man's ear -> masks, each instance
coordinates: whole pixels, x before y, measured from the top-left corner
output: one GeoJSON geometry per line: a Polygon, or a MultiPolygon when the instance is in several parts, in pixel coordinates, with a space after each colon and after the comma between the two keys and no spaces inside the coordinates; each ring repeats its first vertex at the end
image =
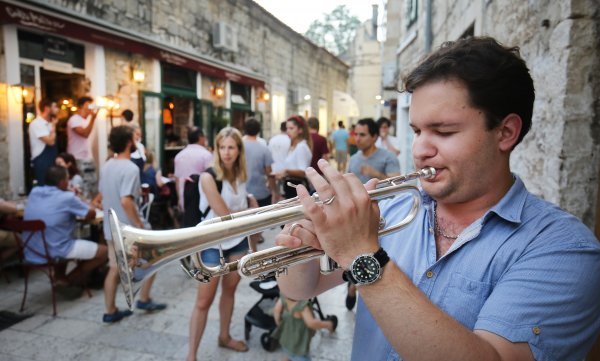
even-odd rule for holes
{"type": "Polygon", "coordinates": [[[513,149],[517,142],[522,128],[522,120],[518,114],[511,113],[503,119],[498,127],[498,144],[501,151],[509,152],[513,149]]]}

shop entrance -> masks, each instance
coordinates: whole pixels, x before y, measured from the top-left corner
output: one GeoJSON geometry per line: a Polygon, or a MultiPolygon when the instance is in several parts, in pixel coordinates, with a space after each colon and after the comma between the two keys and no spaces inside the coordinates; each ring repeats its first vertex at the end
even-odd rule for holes
{"type": "Polygon", "coordinates": [[[188,127],[197,126],[201,127],[199,101],[194,95],[176,94],[168,92],[164,92],[162,133],[163,135],[162,144],[164,156],[164,160],[162,165],[164,174],[169,174],[174,172],[174,159],[177,153],[187,145],[188,127]]]}
{"type": "Polygon", "coordinates": [[[31,167],[31,153],[29,135],[29,125],[39,113],[38,104],[41,99],[48,98],[56,101],[59,107],[59,112],[56,117],[57,121],[56,130],[57,134],[56,143],[59,153],[67,150],[67,122],[69,118],[76,110],[75,106],[77,97],[85,93],[85,79],[83,74],[71,73],[63,73],[47,70],[37,65],[22,63],[20,68],[22,83],[21,88],[23,109],[22,113],[23,139],[23,164],[27,194],[33,186],[33,173],[31,167]]]}

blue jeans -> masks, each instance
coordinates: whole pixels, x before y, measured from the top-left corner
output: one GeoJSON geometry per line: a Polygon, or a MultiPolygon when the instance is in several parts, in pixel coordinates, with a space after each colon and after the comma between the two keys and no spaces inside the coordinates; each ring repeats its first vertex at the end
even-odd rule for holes
{"type": "MultiPolygon", "coordinates": [[[[219,249],[212,248],[201,251],[201,259],[203,263],[207,266],[215,266],[220,264],[220,256],[219,249]]],[[[243,254],[249,250],[249,245],[247,236],[242,241],[232,248],[231,249],[223,250],[223,256],[227,262],[232,256],[243,254]]]]}

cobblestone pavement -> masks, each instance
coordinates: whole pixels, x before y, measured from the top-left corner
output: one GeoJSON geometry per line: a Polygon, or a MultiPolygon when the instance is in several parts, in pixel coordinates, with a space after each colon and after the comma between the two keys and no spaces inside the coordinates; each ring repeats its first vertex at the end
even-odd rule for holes
{"type": "MultiPolygon", "coordinates": [[[[49,284],[45,275],[40,272],[33,272],[25,312],[33,316],[0,332],[0,360],[16,360],[95,360],[120,361],[183,360],[187,352],[189,319],[196,294],[196,283],[185,276],[177,262],[172,262],[159,272],[152,291],[153,299],[169,304],[166,310],[151,315],[137,311],[130,317],[114,325],[106,325],[101,322],[104,305],[102,290],[92,290],[92,299],[85,295],[74,301],[58,298],[58,314],[53,318],[49,284]]],[[[311,358],[316,361],[349,360],[354,322],[354,312],[346,310],[344,303],[346,288],[340,286],[318,297],[323,314],[336,314],[339,320],[338,330],[332,334],[320,330],[313,339],[311,347],[311,358]]],[[[250,349],[248,353],[238,353],[217,347],[218,323],[218,294],[209,314],[208,324],[198,352],[198,360],[280,360],[284,357],[282,351],[267,352],[261,346],[260,337],[264,330],[253,328],[248,342],[250,349]]],[[[242,280],[238,288],[231,330],[233,337],[242,339],[244,332],[244,315],[261,298],[261,294],[249,287],[250,280],[242,280]]],[[[9,284],[0,277],[0,309],[18,313],[23,290],[23,279],[11,274],[9,284]]],[[[259,248],[272,247],[276,229],[264,233],[266,241],[259,248]]],[[[116,304],[122,308],[127,307],[120,288],[116,304]]]]}

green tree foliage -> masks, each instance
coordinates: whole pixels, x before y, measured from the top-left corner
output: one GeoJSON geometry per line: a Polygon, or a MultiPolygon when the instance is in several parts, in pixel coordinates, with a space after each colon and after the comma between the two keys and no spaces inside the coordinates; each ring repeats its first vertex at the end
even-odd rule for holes
{"type": "Polygon", "coordinates": [[[305,36],[318,45],[323,47],[334,54],[339,55],[343,54],[348,48],[355,35],[356,28],[360,25],[360,21],[356,16],[352,15],[345,5],[340,5],[334,9],[330,14],[324,14],[322,19],[313,20],[305,36]]]}

